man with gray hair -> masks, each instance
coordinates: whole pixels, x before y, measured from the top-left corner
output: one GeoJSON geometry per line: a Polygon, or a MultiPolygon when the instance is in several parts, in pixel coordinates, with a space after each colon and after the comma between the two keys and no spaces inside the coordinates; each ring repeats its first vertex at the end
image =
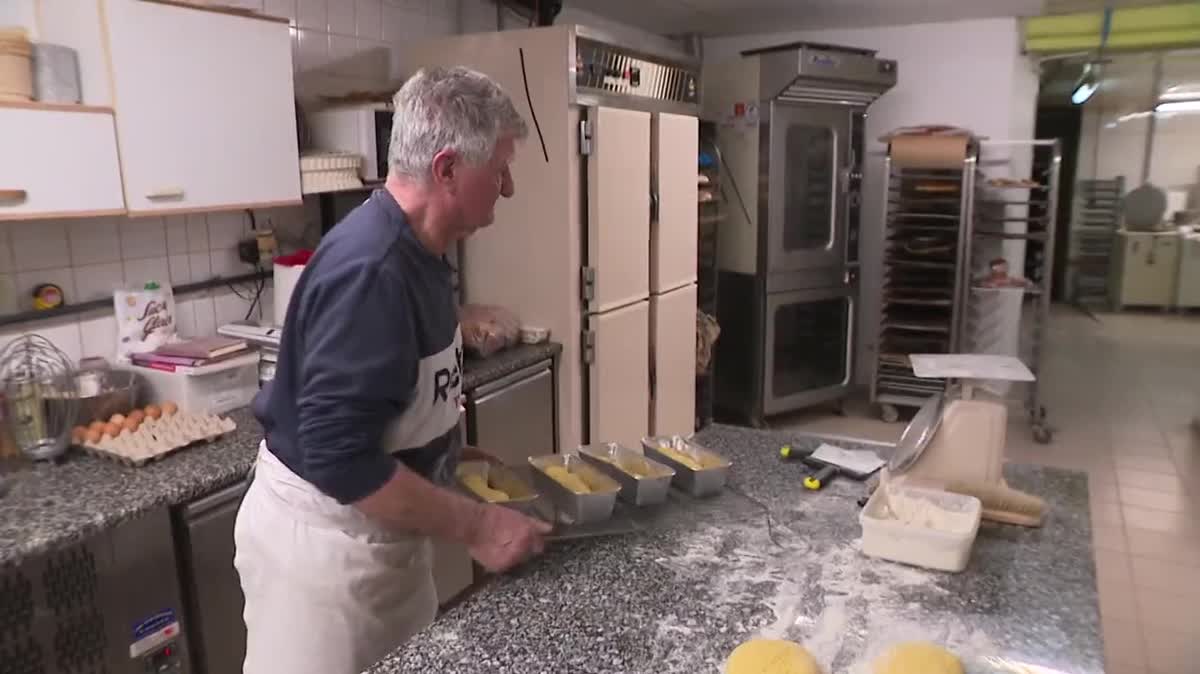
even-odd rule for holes
{"type": "Polygon", "coordinates": [[[253,481],[240,508],[235,531],[236,565],[244,592],[247,633],[246,674],[359,674],[433,620],[437,606],[431,566],[431,538],[464,544],[480,565],[502,572],[540,552],[550,525],[500,506],[479,504],[446,488],[460,453],[461,341],[446,250],[493,220],[496,200],[515,191],[509,164],[528,129],[506,94],[488,76],[463,68],[420,70],[396,93],[387,182],[326,235],[298,281],[287,310],[275,379],[255,398],[254,411],[265,430],[253,481]]]}

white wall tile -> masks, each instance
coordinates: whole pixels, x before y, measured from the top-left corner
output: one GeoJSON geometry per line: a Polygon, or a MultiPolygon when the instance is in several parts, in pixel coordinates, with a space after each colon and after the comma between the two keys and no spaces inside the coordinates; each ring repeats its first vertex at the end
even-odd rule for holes
{"type": "Polygon", "coordinates": [[[247,227],[246,217],[240,212],[209,213],[207,217],[210,250],[218,250],[235,249],[239,241],[244,238],[247,227]]]}
{"type": "Polygon", "coordinates": [[[425,34],[429,36],[450,35],[458,32],[458,19],[457,12],[446,6],[453,3],[433,3],[437,6],[431,5],[430,10],[426,18],[425,34]]]}
{"type": "Polygon", "coordinates": [[[356,0],[328,0],[327,4],[328,22],[328,32],[332,34],[354,36],[356,32],[356,0]]]}
{"type": "MultiPolygon", "coordinates": [[[[218,326],[244,319],[249,306],[248,302],[229,290],[215,291],[213,298],[215,317],[218,326]]],[[[242,291],[244,295],[252,296],[252,294],[242,291]]]]}
{"type": "Polygon", "coordinates": [[[149,218],[130,218],[123,220],[120,225],[121,252],[124,260],[154,257],[164,257],[167,253],[166,235],[163,219],[158,217],[149,218]]]}
{"type": "Polygon", "coordinates": [[[297,7],[297,25],[301,28],[326,32],[328,28],[328,16],[326,0],[298,0],[297,7]]]}
{"type": "Polygon", "coordinates": [[[207,221],[203,214],[187,215],[187,252],[204,252],[210,249],[209,242],[207,221]]]}
{"type": "Polygon", "coordinates": [[[19,303],[21,299],[18,295],[15,274],[0,274],[0,315],[5,315],[18,312],[22,308],[19,303]]]}
{"type": "Polygon", "coordinates": [[[193,282],[205,281],[213,277],[211,261],[209,251],[202,253],[190,253],[188,256],[188,265],[193,282]]]}
{"type": "Polygon", "coordinates": [[[382,37],[381,22],[381,0],[356,0],[356,33],[358,37],[378,40],[382,37]]]}
{"type": "Polygon", "coordinates": [[[188,254],[168,255],[168,264],[171,286],[176,287],[183,284],[192,282],[193,278],[191,272],[188,254]]]}
{"type": "Polygon", "coordinates": [[[297,21],[297,0],[264,0],[263,13],[269,16],[287,18],[292,26],[295,26],[297,21]]]}
{"type": "Polygon", "coordinates": [[[111,298],[114,290],[124,285],[124,268],[121,262],[95,264],[74,267],[74,280],[79,301],[87,301],[105,298],[111,298]]]}
{"type": "Polygon", "coordinates": [[[76,364],[82,356],[82,348],[79,324],[75,319],[63,319],[54,321],[45,321],[25,326],[21,333],[33,333],[38,334],[47,339],[66,354],[76,364]]]}
{"type": "Polygon", "coordinates": [[[194,335],[203,336],[215,334],[218,325],[216,321],[214,306],[212,298],[208,296],[199,296],[193,303],[193,307],[195,314],[194,335]]]}
{"type": "Polygon", "coordinates": [[[21,271],[56,268],[71,265],[65,224],[61,221],[51,220],[13,222],[10,226],[11,243],[15,269],[21,271]]]}
{"type": "Polygon", "coordinates": [[[124,261],[126,283],[130,285],[139,286],[149,281],[155,281],[161,284],[166,284],[170,282],[170,273],[167,257],[157,257],[153,258],[144,258],[124,261]]]}
{"type": "Polygon", "coordinates": [[[76,291],[73,272],[69,266],[61,268],[18,272],[15,276],[15,289],[18,305],[22,310],[33,308],[32,290],[40,284],[49,283],[57,285],[63,292],[66,304],[80,301],[76,291]]]}
{"type": "Polygon", "coordinates": [[[250,272],[251,268],[240,260],[235,249],[227,250],[214,250],[210,252],[211,268],[212,276],[218,276],[227,277],[250,272]]]}
{"type": "Polygon", "coordinates": [[[181,215],[179,216],[167,216],[164,220],[165,224],[168,254],[179,254],[188,252],[187,223],[187,216],[181,215]]]}
{"type": "Polygon", "coordinates": [[[111,362],[115,359],[117,342],[117,326],[115,317],[111,312],[90,317],[85,317],[79,321],[79,326],[81,342],[81,357],[91,357],[98,356],[106,358],[111,362]]]}
{"type": "Polygon", "coordinates": [[[329,36],[323,31],[300,29],[297,34],[296,52],[294,56],[294,68],[299,73],[305,73],[314,71],[326,66],[330,62],[329,43],[329,36]]]}
{"type": "Polygon", "coordinates": [[[118,218],[92,218],[71,220],[67,227],[72,264],[77,266],[120,261],[122,256],[120,237],[118,231],[118,218]]]}
{"type": "Polygon", "coordinates": [[[16,270],[13,260],[12,250],[10,242],[11,235],[11,231],[10,227],[0,225],[0,273],[8,273],[16,270]]]}
{"type": "Polygon", "coordinates": [[[411,12],[400,6],[386,5],[382,9],[382,17],[383,41],[394,42],[421,35],[423,28],[425,16],[419,13],[411,12]]]}
{"type": "Polygon", "coordinates": [[[196,315],[194,307],[195,299],[176,299],[176,331],[179,336],[186,338],[198,336],[195,329],[196,321],[196,315]]]}

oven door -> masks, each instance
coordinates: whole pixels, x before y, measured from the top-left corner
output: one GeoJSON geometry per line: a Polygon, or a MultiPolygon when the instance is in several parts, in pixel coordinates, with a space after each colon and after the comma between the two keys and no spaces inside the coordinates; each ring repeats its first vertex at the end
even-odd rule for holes
{"type": "Polygon", "coordinates": [[[763,381],[763,413],[767,416],[841,398],[849,388],[853,375],[853,346],[856,290],[853,284],[837,288],[793,291],[768,294],[766,302],[765,361],[765,375],[763,381]]]}
{"type": "Polygon", "coordinates": [[[825,105],[802,105],[773,102],[771,106],[768,135],[770,139],[768,180],[766,260],[769,272],[845,266],[847,262],[846,195],[851,159],[851,110],[843,106],[825,105]]]}

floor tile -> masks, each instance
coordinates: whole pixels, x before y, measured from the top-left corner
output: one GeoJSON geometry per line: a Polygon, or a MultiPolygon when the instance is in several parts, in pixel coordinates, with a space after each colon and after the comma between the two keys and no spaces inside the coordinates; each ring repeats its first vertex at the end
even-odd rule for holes
{"type": "Polygon", "coordinates": [[[1114,457],[1119,456],[1141,458],[1148,458],[1167,459],[1171,458],[1171,451],[1165,444],[1157,445],[1150,445],[1143,443],[1131,443],[1122,445],[1115,445],[1111,450],[1114,457]]]}
{"type": "Polygon", "coordinates": [[[1093,515],[1092,528],[1093,547],[1122,553],[1129,553],[1128,544],[1124,532],[1124,527],[1119,525],[1109,525],[1099,524],[1093,515]]]}
{"type": "Polygon", "coordinates": [[[1101,614],[1105,619],[1129,620],[1136,615],[1136,603],[1137,591],[1132,583],[1103,582],[1098,584],[1099,601],[1101,614]]]}
{"type": "Polygon", "coordinates": [[[1190,508],[1189,500],[1181,491],[1165,492],[1122,486],[1119,491],[1122,504],[1156,510],[1161,510],[1173,512],[1188,512],[1190,508]]]}
{"type": "Polygon", "coordinates": [[[1132,557],[1131,562],[1134,585],[1139,591],[1144,588],[1149,588],[1194,597],[1200,606],[1200,582],[1196,582],[1200,576],[1200,570],[1196,567],[1140,557],[1132,557]]]}
{"type": "Polygon", "coordinates": [[[1175,462],[1170,458],[1159,458],[1117,454],[1113,456],[1115,467],[1118,473],[1124,469],[1128,469],[1172,475],[1177,475],[1177,468],[1175,462]]]}
{"type": "Polygon", "coordinates": [[[1098,584],[1112,583],[1121,584],[1132,584],[1132,568],[1129,555],[1109,550],[1097,549],[1094,553],[1098,584]]]}
{"type": "Polygon", "coordinates": [[[1138,615],[1145,630],[1160,627],[1181,631],[1196,637],[1200,637],[1200,601],[1197,597],[1177,592],[1170,592],[1137,587],[1135,591],[1138,615]]]}
{"type": "Polygon", "coordinates": [[[1097,481],[1092,481],[1089,477],[1089,498],[1092,503],[1101,502],[1116,503],[1120,503],[1120,496],[1117,483],[1097,481]]]}
{"type": "Polygon", "coordinates": [[[1145,667],[1147,663],[1146,655],[1139,623],[1134,620],[1122,620],[1106,617],[1102,619],[1105,660],[1110,666],[1121,665],[1127,665],[1137,667],[1145,667]]]}
{"type": "Polygon", "coordinates": [[[1093,527],[1123,527],[1122,504],[1105,501],[1093,501],[1090,506],[1090,511],[1093,527]]]}
{"type": "Polygon", "coordinates": [[[1125,505],[1122,510],[1126,527],[1145,529],[1157,532],[1195,538],[1197,534],[1196,524],[1191,517],[1184,514],[1125,505]]]}
{"type": "Polygon", "coordinates": [[[1129,551],[1132,556],[1171,562],[1177,564],[1200,567],[1200,538],[1192,538],[1176,536],[1159,532],[1135,528],[1125,528],[1125,540],[1129,551]]]}
{"type": "Polygon", "coordinates": [[[1196,666],[1200,661],[1200,640],[1185,632],[1159,627],[1144,630],[1146,662],[1150,671],[1156,674],[1195,674],[1196,666]]]}
{"type": "Polygon", "coordinates": [[[1153,490],[1159,492],[1178,492],[1183,490],[1183,484],[1178,477],[1161,473],[1132,470],[1121,470],[1116,473],[1116,479],[1119,486],[1153,490]]]}

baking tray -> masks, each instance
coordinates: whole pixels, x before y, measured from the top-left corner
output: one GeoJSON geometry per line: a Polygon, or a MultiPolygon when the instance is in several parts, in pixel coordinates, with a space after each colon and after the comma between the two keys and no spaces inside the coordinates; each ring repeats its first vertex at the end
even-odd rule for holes
{"type": "Polygon", "coordinates": [[[558,520],[566,523],[582,524],[604,520],[611,516],[621,485],[577,455],[567,453],[529,457],[535,488],[551,500],[555,507],[558,520]],[[563,467],[583,480],[592,491],[584,494],[574,492],[545,473],[545,469],[556,465],[563,467]]]}
{"type": "Polygon", "coordinates": [[[583,446],[579,450],[580,456],[621,485],[619,497],[624,501],[640,506],[661,503],[666,500],[671,482],[677,472],[671,468],[648,458],[641,448],[635,449],[622,446],[616,443],[604,443],[583,446]],[[644,463],[643,469],[644,475],[633,475],[621,466],[630,461],[644,463]]]}
{"type": "Polygon", "coordinates": [[[676,473],[672,483],[693,496],[699,497],[717,494],[724,488],[731,464],[729,460],[681,436],[658,436],[642,438],[642,445],[646,454],[654,460],[673,468],[676,473]],[[662,451],[662,447],[667,447],[689,454],[703,462],[707,460],[715,465],[697,470],[683,464],[662,451]]]}
{"type": "Polygon", "coordinates": [[[531,515],[535,514],[540,495],[530,482],[513,469],[499,464],[481,460],[460,461],[455,472],[455,481],[460,491],[477,501],[488,502],[462,482],[463,477],[472,474],[482,474],[485,481],[509,495],[509,500],[493,503],[531,515]]]}

